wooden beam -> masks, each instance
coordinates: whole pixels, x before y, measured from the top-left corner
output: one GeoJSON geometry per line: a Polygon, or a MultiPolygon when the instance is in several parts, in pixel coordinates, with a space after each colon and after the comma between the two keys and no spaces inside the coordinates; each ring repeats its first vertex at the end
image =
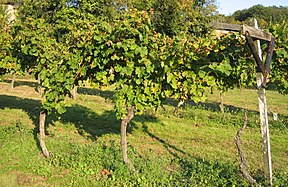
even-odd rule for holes
{"type": "Polygon", "coordinates": [[[273,36],[272,39],[269,43],[269,45],[266,58],[265,65],[266,63],[265,68],[265,72],[263,80],[263,86],[267,86],[266,85],[268,79],[268,77],[270,70],[270,65],[272,58],[273,53],[275,44],[275,40],[276,40],[273,36]]]}
{"type": "Polygon", "coordinates": [[[238,32],[242,31],[242,26],[238,24],[233,24],[223,23],[217,22],[214,22],[210,23],[210,26],[215,29],[221,30],[234,31],[238,31],[238,32]]]}
{"type": "Polygon", "coordinates": [[[245,35],[245,34],[247,30],[252,38],[253,36],[253,38],[267,41],[271,41],[273,36],[272,35],[272,34],[265,32],[260,29],[248,26],[243,24],[244,25],[235,24],[221,23],[217,22],[214,22],[210,23],[210,26],[215,29],[220,30],[234,31],[239,32],[245,35]]]}
{"type": "Polygon", "coordinates": [[[272,34],[265,32],[257,28],[255,28],[245,25],[243,25],[243,28],[242,32],[245,33],[248,31],[253,38],[267,41],[271,41],[272,37],[273,37],[272,34]]]}
{"type": "Polygon", "coordinates": [[[0,5],[11,5],[18,6],[22,4],[22,0],[1,0],[0,3],[0,5]]]}
{"type": "Polygon", "coordinates": [[[264,66],[261,58],[262,58],[259,53],[259,49],[256,48],[259,46],[256,46],[249,32],[247,30],[245,34],[247,41],[247,42],[249,46],[255,60],[257,65],[258,69],[260,69],[261,72],[264,76],[265,72],[265,68],[264,66]]]}

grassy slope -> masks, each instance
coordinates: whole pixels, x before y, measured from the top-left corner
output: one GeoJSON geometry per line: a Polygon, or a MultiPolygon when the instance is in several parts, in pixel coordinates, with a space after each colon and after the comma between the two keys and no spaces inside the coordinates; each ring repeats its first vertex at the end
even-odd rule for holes
{"type": "MultiPolygon", "coordinates": [[[[147,114],[136,116],[129,126],[128,133],[129,156],[138,170],[137,174],[130,174],[121,160],[120,135],[119,136],[120,126],[114,115],[110,91],[103,92],[85,88],[79,90],[80,94],[76,102],[69,99],[67,112],[59,118],[51,114],[48,118],[48,123],[46,145],[53,155],[50,159],[45,159],[41,153],[37,141],[36,127],[40,105],[40,97],[33,88],[34,83],[24,80],[11,92],[9,83],[0,83],[0,186],[120,186],[219,186],[237,184],[246,186],[245,181],[239,176],[238,167],[239,159],[234,141],[235,134],[242,125],[244,117],[243,108],[248,109],[248,127],[243,134],[243,145],[253,176],[263,183],[262,172],[261,134],[258,126],[259,122],[257,111],[257,92],[252,90],[237,90],[229,92],[224,96],[227,112],[222,115],[218,110],[217,106],[218,94],[210,95],[207,102],[199,105],[188,103],[179,112],[179,117],[173,116],[173,101],[169,100],[157,114],[147,114]]],[[[288,97],[280,95],[274,91],[268,91],[267,95],[269,107],[269,111],[279,113],[280,121],[275,122],[271,120],[271,137],[273,164],[276,178],[274,183],[281,184],[287,183],[288,161],[287,119],[288,113],[288,97]]]]}

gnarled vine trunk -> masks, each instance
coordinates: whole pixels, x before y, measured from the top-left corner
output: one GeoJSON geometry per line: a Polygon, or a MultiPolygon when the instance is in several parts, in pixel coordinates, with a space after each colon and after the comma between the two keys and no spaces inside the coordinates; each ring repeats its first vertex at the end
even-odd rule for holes
{"type": "Polygon", "coordinates": [[[122,118],[121,125],[121,138],[122,156],[123,160],[126,165],[133,171],[135,171],[135,168],[132,163],[129,159],[127,153],[127,126],[128,124],[134,116],[134,106],[131,106],[127,108],[127,115],[123,120],[122,118]]]}
{"type": "Polygon", "coordinates": [[[248,181],[250,184],[251,185],[257,184],[258,187],[258,185],[256,181],[250,174],[245,156],[242,150],[241,145],[241,138],[242,134],[245,129],[247,125],[248,120],[247,115],[247,111],[245,111],[245,119],[243,127],[238,131],[235,138],[235,142],[237,147],[238,153],[239,153],[241,162],[239,166],[241,171],[244,176],[248,181]]]}
{"type": "Polygon", "coordinates": [[[39,141],[41,149],[45,157],[49,157],[50,155],[50,154],[47,148],[46,149],[45,140],[45,124],[46,120],[47,112],[46,110],[42,110],[40,113],[39,120],[39,141]]]}
{"type": "Polygon", "coordinates": [[[173,116],[178,116],[178,112],[180,107],[184,104],[184,100],[179,100],[177,105],[174,110],[173,114],[175,115],[173,116]]]}
{"type": "Polygon", "coordinates": [[[16,73],[13,73],[12,76],[11,85],[11,89],[14,89],[15,86],[13,85],[15,85],[16,73]]]}
{"type": "Polygon", "coordinates": [[[74,84],[72,91],[72,97],[75,101],[77,98],[77,93],[78,87],[75,85],[74,84]]]}
{"type": "Polygon", "coordinates": [[[223,114],[225,110],[224,108],[224,104],[223,93],[220,93],[220,105],[219,103],[220,110],[223,114]]]}

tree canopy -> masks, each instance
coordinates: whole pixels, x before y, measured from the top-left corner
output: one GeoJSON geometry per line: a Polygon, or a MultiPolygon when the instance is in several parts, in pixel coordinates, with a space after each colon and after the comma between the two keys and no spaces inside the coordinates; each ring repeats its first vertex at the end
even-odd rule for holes
{"type": "Polygon", "coordinates": [[[231,17],[235,19],[236,21],[245,22],[249,21],[251,18],[255,18],[258,20],[261,27],[267,27],[268,23],[272,22],[275,23],[281,23],[288,20],[288,7],[280,6],[281,7],[274,6],[266,7],[262,5],[256,5],[247,9],[241,10],[239,10],[232,14],[231,17]]]}

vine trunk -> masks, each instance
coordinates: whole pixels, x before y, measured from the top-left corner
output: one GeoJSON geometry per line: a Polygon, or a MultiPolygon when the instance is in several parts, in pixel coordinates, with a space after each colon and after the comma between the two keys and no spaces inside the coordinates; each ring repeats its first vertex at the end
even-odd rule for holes
{"type": "Polygon", "coordinates": [[[123,160],[126,165],[133,171],[135,170],[135,169],[132,163],[129,159],[127,153],[127,126],[128,124],[134,116],[134,108],[135,107],[131,106],[127,108],[127,115],[123,120],[122,118],[121,125],[121,138],[122,156],[123,160]]]}

